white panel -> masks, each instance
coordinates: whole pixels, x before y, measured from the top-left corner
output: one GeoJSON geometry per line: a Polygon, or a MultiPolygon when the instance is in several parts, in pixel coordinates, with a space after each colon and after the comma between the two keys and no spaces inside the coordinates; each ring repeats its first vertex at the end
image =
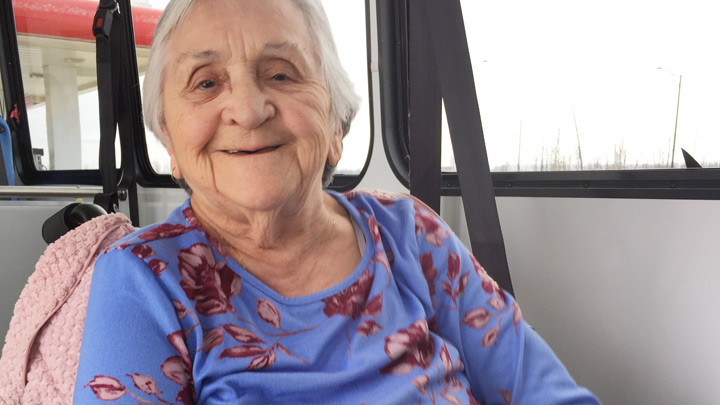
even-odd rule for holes
{"type": "Polygon", "coordinates": [[[4,344],[5,337],[15,304],[28,278],[34,270],[35,264],[47,246],[42,237],[42,225],[46,219],[68,204],[68,201],[46,201],[42,202],[22,201],[0,201],[0,268],[0,343],[4,344]]]}
{"type": "Polygon", "coordinates": [[[648,200],[531,198],[499,198],[498,203],[515,291],[525,317],[550,344],[578,381],[592,389],[605,404],[712,404],[720,398],[720,325],[715,320],[720,301],[720,202],[648,200]]]}

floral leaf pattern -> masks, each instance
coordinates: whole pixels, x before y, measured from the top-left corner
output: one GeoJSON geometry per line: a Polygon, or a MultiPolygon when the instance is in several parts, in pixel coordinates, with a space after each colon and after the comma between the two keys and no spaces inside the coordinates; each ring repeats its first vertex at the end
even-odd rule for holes
{"type": "Polygon", "coordinates": [[[489,323],[490,319],[490,313],[485,308],[479,307],[466,312],[462,320],[463,323],[468,326],[475,329],[482,329],[489,323]]]}
{"type": "Polygon", "coordinates": [[[382,241],[381,231],[375,216],[370,216],[368,219],[368,224],[372,238],[376,253],[371,262],[371,264],[379,263],[381,265],[385,268],[389,281],[392,277],[391,267],[394,262],[394,254],[391,249],[386,250],[382,241]]]}
{"type": "Polygon", "coordinates": [[[183,360],[181,356],[174,356],[167,359],[161,366],[161,370],[163,374],[167,378],[177,384],[182,386],[186,384],[188,380],[189,376],[189,371],[186,364],[183,360]]]}
{"type": "Polygon", "coordinates": [[[183,335],[181,329],[168,335],[167,338],[171,344],[180,354],[183,361],[189,365],[190,363],[189,353],[188,352],[187,347],[183,339],[183,335]]]}
{"type": "Polygon", "coordinates": [[[371,316],[376,317],[380,315],[382,311],[382,301],[383,297],[382,292],[369,300],[367,304],[362,313],[363,316],[371,316]]]}
{"type": "Polygon", "coordinates": [[[149,258],[155,255],[155,253],[151,247],[145,244],[139,244],[134,246],[131,250],[131,252],[139,258],[144,260],[145,259],[149,258]]]}
{"type": "Polygon", "coordinates": [[[148,263],[151,269],[156,275],[161,276],[161,274],[167,267],[168,263],[158,259],[151,259],[148,263]]]}
{"type": "Polygon", "coordinates": [[[268,300],[264,299],[256,299],[257,305],[257,312],[260,318],[264,321],[272,325],[277,329],[281,329],[281,319],[280,314],[276,307],[268,300]]]}
{"type": "Polygon", "coordinates": [[[127,391],[124,385],[120,383],[120,381],[112,377],[104,376],[96,376],[93,380],[85,384],[84,387],[90,387],[98,399],[105,401],[113,401],[118,399],[125,395],[127,391]]]}
{"type": "Polygon", "coordinates": [[[187,232],[192,229],[180,224],[171,224],[163,223],[146,231],[138,236],[140,239],[147,240],[154,240],[158,239],[169,238],[180,235],[187,232]]]}
{"type": "Polygon", "coordinates": [[[274,364],[276,360],[276,356],[274,351],[270,351],[268,354],[254,358],[250,363],[247,368],[247,370],[256,370],[268,368],[274,364]]]}
{"type": "Polygon", "coordinates": [[[415,378],[412,382],[412,383],[423,395],[427,395],[428,394],[427,390],[427,386],[429,382],[429,378],[426,374],[421,374],[421,375],[415,378]]]}
{"type": "Polygon", "coordinates": [[[520,308],[518,304],[514,304],[513,319],[515,328],[515,332],[517,335],[517,327],[523,318],[522,317],[522,313],[520,308]]]}
{"type": "Polygon", "coordinates": [[[140,390],[149,395],[162,394],[162,391],[158,390],[157,385],[155,381],[151,376],[136,373],[132,374],[128,374],[127,376],[131,377],[136,388],[140,389],[140,390]]]}
{"type": "Polygon", "coordinates": [[[182,214],[185,219],[191,227],[195,227],[199,226],[199,222],[197,220],[192,209],[193,208],[188,207],[182,210],[182,214]]]}
{"type": "Polygon", "coordinates": [[[443,398],[451,404],[456,405],[462,405],[462,403],[458,397],[451,393],[447,392],[444,392],[440,394],[443,398]]]}
{"type": "Polygon", "coordinates": [[[406,374],[412,371],[416,367],[423,369],[428,369],[435,354],[435,343],[429,334],[427,322],[423,320],[416,321],[406,329],[402,329],[391,335],[385,338],[385,352],[391,361],[379,371],[384,374],[406,374]]]}
{"type": "Polygon", "coordinates": [[[469,404],[467,405],[481,405],[481,403],[476,400],[469,388],[467,388],[466,391],[469,401],[469,404]]]}
{"type": "Polygon", "coordinates": [[[443,239],[448,239],[451,235],[440,223],[437,219],[437,216],[416,205],[415,208],[415,229],[416,235],[420,235],[424,233],[425,240],[432,245],[439,247],[444,246],[443,239]]]}
{"type": "Polygon", "coordinates": [[[332,296],[321,300],[325,305],[323,311],[327,317],[331,317],[335,315],[346,316],[356,319],[361,316],[365,308],[370,291],[371,286],[374,278],[368,269],[365,269],[358,280],[346,289],[332,296]]]}
{"type": "Polygon", "coordinates": [[[496,296],[494,297],[493,297],[488,300],[488,304],[494,309],[498,311],[502,311],[505,307],[505,302],[496,296]]]}
{"type": "Polygon", "coordinates": [[[471,328],[480,330],[486,328],[490,323],[493,318],[497,318],[497,324],[484,332],[480,342],[482,347],[490,347],[494,345],[499,337],[501,322],[506,313],[512,310],[513,312],[512,316],[516,335],[518,325],[522,319],[522,315],[518,305],[515,301],[508,307],[506,294],[488,274],[472,255],[470,256],[476,275],[481,279],[481,289],[490,296],[487,300],[487,307],[482,307],[474,308],[466,312],[463,316],[462,323],[471,328]]]}
{"type": "Polygon", "coordinates": [[[197,243],[188,248],[181,250],[178,256],[178,268],[184,279],[179,283],[190,300],[196,301],[196,310],[203,315],[208,316],[235,311],[229,299],[241,293],[242,287],[240,276],[235,273],[223,262],[216,262],[210,248],[206,245],[197,243]]]}
{"type": "Polygon", "coordinates": [[[360,324],[357,329],[357,333],[365,337],[373,335],[383,328],[375,320],[369,319],[360,324]]]}
{"type": "Polygon", "coordinates": [[[441,348],[440,356],[443,366],[444,370],[446,374],[452,371],[453,367],[449,352],[446,345],[443,345],[442,350],[441,348]]]}
{"type": "Polygon", "coordinates": [[[482,339],[481,344],[484,347],[488,347],[494,345],[497,340],[499,334],[500,324],[500,320],[497,325],[486,332],[482,339]]]}
{"type": "Polygon", "coordinates": [[[161,370],[164,376],[178,385],[184,386],[189,380],[190,371],[188,368],[186,363],[181,356],[174,356],[167,359],[161,366],[161,370]]]}
{"type": "Polygon", "coordinates": [[[267,350],[259,346],[253,345],[243,345],[229,348],[225,350],[221,353],[220,358],[221,359],[228,357],[236,358],[251,357],[267,353],[267,350]]]}
{"type": "Polygon", "coordinates": [[[448,255],[447,274],[448,278],[452,283],[460,273],[460,260],[459,255],[453,252],[448,251],[448,255]]]}
{"type": "MultiPolygon", "coordinates": [[[[192,378],[192,368],[186,346],[182,338],[183,334],[180,329],[168,335],[167,339],[181,355],[168,357],[160,366],[160,370],[167,379],[181,386],[175,401],[188,405],[195,404],[195,390],[192,378]]],[[[140,401],[139,403],[150,403],[128,389],[117,378],[101,375],[95,377],[82,387],[90,387],[97,399],[105,401],[114,401],[127,394],[140,401]]],[[[170,403],[160,397],[163,391],[158,389],[157,382],[150,376],[138,373],[126,374],[131,380],[136,388],[145,394],[155,396],[163,403],[170,403]]]]}
{"type": "Polygon", "coordinates": [[[179,320],[183,320],[188,314],[188,311],[186,307],[178,300],[172,300],[172,301],[174,308],[179,320]]]}
{"type": "MultiPolygon", "coordinates": [[[[422,374],[415,378],[412,383],[422,395],[427,396],[431,403],[436,403],[436,394],[450,403],[454,404],[463,403],[453,391],[462,391],[464,387],[462,383],[457,379],[456,374],[462,371],[462,364],[459,357],[454,364],[452,360],[446,344],[443,344],[439,355],[442,366],[442,371],[443,376],[441,385],[435,387],[436,391],[427,388],[429,381],[429,376],[422,374]]],[[[471,394],[468,388],[467,393],[469,399],[471,394]]]]}
{"type": "Polygon", "coordinates": [[[370,231],[371,236],[373,240],[374,245],[378,245],[381,241],[381,236],[379,228],[376,217],[373,216],[368,219],[368,223],[370,231]]]}
{"type": "Polygon", "coordinates": [[[497,390],[497,391],[501,396],[507,405],[513,405],[514,403],[512,397],[512,393],[513,392],[504,390],[498,389],[497,390]]]}
{"type": "Polygon", "coordinates": [[[460,278],[453,293],[453,296],[458,297],[462,294],[463,294],[468,284],[469,274],[465,274],[460,277],[460,278]]]}
{"type": "Polygon", "coordinates": [[[426,252],[428,253],[421,254],[419,260],[425,278],[428,284],[431,296],[435,296],[435,281],[438,272],[434,265],[432,254],[432,252],[426,252]]]}
{"type": "Polygon", "coordinates": [[[201,350],[207,354],[215,347],[221,344],[224,338],[225,334],[225,330],[220,327],[216,327],[207,330],[203,330],[203,344],[201,350]]]}
{"type": "MultiPolygon", "coordinates": [[[[282,333],[272,333],[264,332],[251,322],[237,318],[253,326],[259,332],[233,324],[225,324],[209,329],[203,329],[203,347],[197,351],[208,354],[216,347],[222,344],[226,335],[231,337],[235,341],[243,344],[224,349],[219,355],[219,359],[251,358],[246,370],[267,368],[275,364],[277,358],[275,350],[304,363],[309,364],[307,360],[294,354],[286,347],[281,345],[280,341],[286,337],[299,334],[314,329],[313,327],[297,331],[285,331],[281,326],[281,313],[272,302],[266,299],[256,299],[256,311],[259,318],[282,333]],[[258,333],[264,334],[276,340],[269,344],[264,339],[259,337],[258,333]]],[[[177,366],[176,361],[168,366],[177,366]]],[[[188,314],[196,318],[189,310],[188,314]]]]}
{"type": "Polygon", "coordinates": [[[461,271],[460,267],[461,265],[459,255],[453,252],[448,249],[448,254],[447,277],[449,281],[441,281],[441,287],[443,292],[451,298],[453,305],[450,309],[457,310],[457,300],[464,292],[469,280],[469,272],[459,276],[461,271]]]}
{"type": "Polygon", "coordinates": [[[232,338],[241,343],[256,343],[263,344],[266,343],[251,331],[247,329],[234,325],[230,324],[226,324],[222,326],[232,338]]]}
{"type": "MultiPolygon", "coordinates": [[[[488,274],[476,259],[470,254],[462,257],[445,243],[450,235],[444,222],[421,202],[415,201],[414,205],[415,233],[421,246],[424,241],[429,249],[418,251],[418,260],[432,298],[433,309],[441,311],[462,310],[460,317],[461,326],[476,331],[478,346],[484,350],[496,346],[501,334],[502,321],[511,311],[516,335],[522,318],[519,306],[513,300],[509,303],[507,295],[488,274]],[[466,300],[460,300],[471,284],[480,288],[472,290],[473,296],[483,301],[472,300],[468,310],[466,300]],[[435,259],[447,252],[447,267],[438,269],[435,259]],[[477,297],[477,292],[483,293],[477,297]]],[[[450,403],[457,403],[460,399],[456,393],[451,392],[462,388],[462,384],[454,377],[446,377],[444,387],[440,390],[423,390],[423,378],[417,377],[412,384],[434,404],[439,397],[450,403]]],[[[450,368],[457,368],[460,364],[460,358],[453,364],[444,347],[440,350],[440,359],[447,376],[450,368]]],[[[472,404],[478,403],[467,388],[467,401],[472,404]]],[[[437,327],[438,321],[434,313],[431,319],[432,329],[437,327]]]]}

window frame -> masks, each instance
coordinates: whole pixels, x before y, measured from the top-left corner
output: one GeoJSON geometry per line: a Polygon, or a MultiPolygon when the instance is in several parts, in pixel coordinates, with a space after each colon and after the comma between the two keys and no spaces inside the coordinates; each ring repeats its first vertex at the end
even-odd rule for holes
{"type": "MultiPolygon", "coordinates": [[[[689,168],[685,169],[662,169],[531,172],[492,172],[495,196],[542,197],[617,198],[650,199],[681,199],[720,200],[720,168],[689,168]]],[[[410,158],[408,124],[408,82],[409,74],[408,51],[408,0],[391,0],[377,3],[378,34],[380,67],[381,104],[383,128],[383,142],[389,163],[396,177],[405,187],[409,187],[409,162],[410,158]]],[[[441,195],[460,196],[461,192],[457,173],[442,172],[441,195]]]]}
{"type": "MultiPolygon", "coordinates": [[[[13,144],[14,148],[14,165],[21,183],[27,185],[75,184],[90,185],[102,185],[100,170],[53,170],[41,171],[36,169],[32,153],[32,147],[25,101],[13,5],[10,1],[2,3],[0,22],[3,26],[0,30],[0,35],[3,42],[0,51],[1,73],[7,111],[2,112],[8,118],[16,107],[18,121],[12,123],[8,122],[15,134],[16,140],[13,144]]],[[[148,188],[179,188],[169,174],[159,174],[152,168],[146,142],[146,132],[143,125],[135,125],[131,134],[119,134],[119,136],[128,136],[133,139],[134,147],[132,151],[135,163],[134,178],[138,185],[148,188]]],[[[363,168],[357,175],[337,174],[328,188],[340,192],[350,190],[358,185],[368,169],[374,141],[374,122],[372,88],[372,74],[369,68],[371,61],[370,51],[371,47],[369,0],[365,0],[366,52],[366,61],[367,69],[370,130],[368,152],[363,168]]],[[[140,106],[138,110],[130,112],[142,123],[142,101],[137,90],[132,88],[126,80],[121,91],[133,98],[129,103],[140,106]]],[[[132,9],[129,0],[117,0],[122,11],[132,9]]],[[[135,65],[135,81],[139,80],[136,62],[135,65]]],[[[135,44],[131,42],[132,55],[135,56],[135,44]]],[[[116,178],[120,179],[123,170],[118,169],[116,178]]],[[[131,34],[133,28],[131,22],[130,27],[131,34]]],[[[131,15],[129,10],[125,15],[131,15]]],[[[92,28],[89,22],[88,29],[92,28]]]]}

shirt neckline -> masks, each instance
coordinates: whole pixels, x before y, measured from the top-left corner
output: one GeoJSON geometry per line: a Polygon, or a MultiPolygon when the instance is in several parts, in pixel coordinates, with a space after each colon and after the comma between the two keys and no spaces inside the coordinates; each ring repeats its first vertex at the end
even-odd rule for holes
{"type": "MultiPolygon", "coordinates": [[[[220,255],[213,243],[208,243],[211,247],[216,258],[223,261],[236,273],[241,277],[243,283],[248,285],[275,301],[288,305],[303,305],[316,302],[341,292],[356,282],[365,270],[369,268],[369,264],[374,254],[374,245],[366,242],[372,239],[367,221],[355,206],[343,194],[328,190],[324,190],[345,208],[350,216],[358,243],[359,249],[363,252],[360,260],[353,272],[340,282],[323,290],[307,295],[296,297],[287,297],[272,289],[241,266],[233,257],[220,255]]],[[[183,207],[191,207],[188,198],[183,207]]],[[[208,236],[202,235],[206,241],[208,236]]]]}

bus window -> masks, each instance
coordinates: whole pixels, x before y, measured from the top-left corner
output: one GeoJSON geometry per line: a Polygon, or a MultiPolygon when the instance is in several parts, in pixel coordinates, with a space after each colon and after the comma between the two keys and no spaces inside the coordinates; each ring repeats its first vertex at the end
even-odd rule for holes
{"type": "MultiPolygon", "coordinates": [[[[368,90],[368,84],[365,1],[361,0],[347,0],[340,2],[336,0],[323,0],[323,4],[331,25],[342,63],[354,83],[356,91],[361,96],[361,105],[357,115],[352,124],[351,130],[344,141],[344,150],[343,157],[338,166],[335,174],[346,175],[359,175],[367,162],[371,136],[368,90]]],[[[154,171],[160,174],[170,174],[170,160],[163,146],[151,132],[146,129],[146,139],[149,157],[154,171]]],[[[134,7],[149,7],[162,10],[168,4],[167,0],[138,0],[132,2],[134,7]]],[[[137,53],[141,84],[144,78],[143,73],[143,67],[147,65],[147,49],[138,43],[137,53]]]]}
{"type": "MultiPolygon", "coordinates": [[[[37,170],[90,170],[98,168],[99,129],[95,42],[90,29],[98,2],[89,0],[45,0],[41,1],[15,0],[13,4],[27,114],[34,161],[37,170]]],[[[118,145],[116,162],[120,162],[118,145]]]]}
{"type": "MultiPolygon", "coordinates": [[[[563,0],[498,2],[479,0],[461,0],[491,170],[501,172],[524,171],[570,171],[684,168],[683,148],[705,168],[720,168],[720,123],[716,118],[720,105],[720,56],[716,51],[720,28],[716,22],[720,15],[710,3],[696,0],[663,2],[637,0],[601,2],[563,0]]],[[[456,171],[447,134],[442,158],[445,171],[456,171]]]]}

